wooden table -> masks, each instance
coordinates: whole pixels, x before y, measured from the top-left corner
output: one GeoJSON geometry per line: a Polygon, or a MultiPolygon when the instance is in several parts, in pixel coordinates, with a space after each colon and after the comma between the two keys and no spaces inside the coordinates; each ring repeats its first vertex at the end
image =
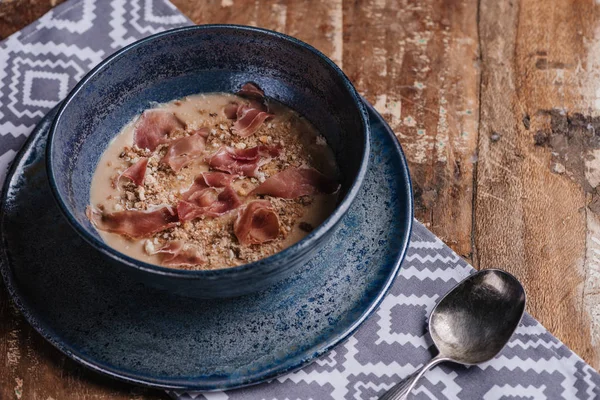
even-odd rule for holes
{"type": "MultiPolygon", "coordinates": [[[[400,139],[409,161],[415,191],[416,217],[477,268],[502,268],[515,274],[527,287],[529,312],[596,369],[600,366],[600,197],[596,188],[600,181],[600,116],[600,6],[592,1],[566,0],[459,1],[329,0],[212,1],[172,0],[195,23],[229,23],[255,25],[288,33],[316,46],[340,65],[362,94],[384,115],[400,139]]],[[[164,399],[161,392],[135,388],[87,372],[46,344],[19,316],[2,289],[0,296],[0,399],[164,399]]],[[[42,15],[60,0],[5,0],[0,6],[0,39],[5,37],[42,15]]]]}

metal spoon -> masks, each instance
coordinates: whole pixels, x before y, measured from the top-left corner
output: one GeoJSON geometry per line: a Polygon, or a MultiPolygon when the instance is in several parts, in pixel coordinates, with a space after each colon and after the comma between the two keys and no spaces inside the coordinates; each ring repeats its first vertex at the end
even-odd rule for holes
{"type": "Polygon", "coordinates": [[[466,365],[474,365],[488,361],[495,357],[506,344],[516,329],[524,313],[526,298],[525,291],[517,279],[509,273],[499,270],[490,269],[478,272],[465,279],[444,296],[432,311],[429,321],[429,332],[440,353],[406,380],[396,385],[383,395],[379,400],[406,400],[410,392],[425,372],[441,362],[448,361],[466,365]]]}

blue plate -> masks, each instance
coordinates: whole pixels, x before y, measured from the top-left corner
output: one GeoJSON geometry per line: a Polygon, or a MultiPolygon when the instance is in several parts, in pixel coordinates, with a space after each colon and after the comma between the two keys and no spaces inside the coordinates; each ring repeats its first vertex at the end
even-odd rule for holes
{"type": "Polygon", "coordinates": [[[413,215],[412,191],[406,160],[394,135],[382,118],[369,106],[372,133],[370,166],[360,193],[329,243],[299,272],[266,291],[233,299],[201,300],[174,296],[148,287],[126,276],[77,235],[63,218],[52,198],[46,176],[44,160],[47,134],[53,115],[48,115],[37,127],[11,167],[3,192],[3,207],[0,215],[1,271],[10,294],[25,317],[40,334],[65,354],[92,369],[126,381],[155,387],[204,390],[226,389],[258,383],[303,366],[345,339],[374,311],[393,282],[408,245],[413,215]]]}

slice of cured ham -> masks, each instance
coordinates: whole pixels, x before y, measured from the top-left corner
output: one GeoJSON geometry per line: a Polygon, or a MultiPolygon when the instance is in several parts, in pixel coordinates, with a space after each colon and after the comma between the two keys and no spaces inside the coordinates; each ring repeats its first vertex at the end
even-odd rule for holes
{"type": "Polygon", "coordinates": [[[171,112],[160,110],[150,110],[142,113],[135,126],[134,137],[134,144],[141,148],[153,151],[161,144],[167,143],[169,140],[168,135],[174,130],[178,128],[184,128],[184,124],[171,112]]]}
{"type": "Polygon", "coordinates": [[[218,188],[222,187],[226,187],[230,185],[235,177],[236,176],[227,173],[219,172],[205,172],[201,174],[204,180],[205,184],[209,186],[218,188]]]}
{"type": "Polygon", "coordinates": [[[175,171],[177,172],[194,160],[203,154],[205,148],[206,140],[202,133],[198,131],[190,136],[186,136],[173,140],[169,146],[165,155],[162,159],[161,163],[168,165],[175,171]]]}
{"type": "Polygon", "coordinates": [[[209,166],[217,170],[250,177],[255,177],[260,166],[269,162],[272,157],[277,157],[280,153],[280,148],[273,146],[265,146],[262,145],[246,149],[236,149],[225,146],[221,147],[209,160],[209,166]]]}
{"type": "Polygon", "coordinates": [[[230,185],[235,176],[221,172],[204,172],[196,177],[193,184],[186,192],[182,193],[182,199],[186,201],[194,202],[194,199],[198,199],[200,194],[208,189],[217,188],[224,188],[230,185]]]}
{"type": "Polygon", "coordinates": [[[261,100],[265,99],[264,98],[264,92],[258,85],[253,82],[246,82],[242,87],[237,93],[239,96],[247,98],[253,98],[261,100]]]}
{"type": "MultiPolygon", "coordinates": [[[[196,199],[193,201],[180,201],[177,207],[177,211],[180,221],[188,221],[202,216],[217,217],[235,209],[241,205],[241,202],[233,189],[229,186],[223,189],[216,197],[212,197],[210,202],[206,202],[207,196],[204,194],[200,197],[204,200],[199,205],[196,199]]],[[[206,190],[215,190],[210,188],[206,190]]]]}
{"type": "Polygon", "coordinates": [[[189,266],[200,265],[206,262],[206,259],[197,248],[191,246],[187,246],[183,241],[173,241],[158,249],[154,254],[158,254],[162,265],[169,266],[189,266]]]}
{"type": "Polygon", "coordinates": [[[133,238],[142,238],[175,226],[178,221],[178,215],[169,207],[164,207],[148,212],[144,211],[130,210],[121,211],[110,213],[103,212],[99,210],[88,207],[86,211],[87,216],[97,229],[127,236],[133,238]]]}
{"type": "Polygon", "coordinates": [[[274,115],[265,111],[261,108],[256,107],[251,101],[251,105],[240,105],[237,110],[236,121],[231,129],[233,133],[241,137],[247,137],[255,133],[266,120],[274,116],[274,115]]]}
{"type": "Polygon", "coordinates": [[[119,176],[119,181],[123,176],[129,179],[138,186],[143,185],[148,162],[148,158],[144,157],[129,167],[119,176]]]}
{"type": "Polygon", "coordinates": [[[267,104],[264,95],[264,91],[253,82],[248,82],[236,93],[240,96],[250,100],[247,104],[243,103],[233,102],[225,106],[224,111],[227,118],[236,120],[231,131],[241,137],[246,137],[255,133],[265,121],[274,115],[269,113],[267,104]]]}
{"type": "Polygon", "coordinates": [[[238,210],[238,216],[234,224],[234,232],[239,242],[244,245],[258,244],[274,240],[279,234],[280,229],[278,216],[273,210],[269,201],[265,200],[256,200],[249,203],[242,209],[238,210]]]}
{"type": "Polygon", "coordinates": [[[251,192],[251,194],[262,195],[268,195],[287,199],[291,199],[306,195],[313,195],[319,193],[323,193],[330,194],[336,192],[339,188],[339,184],[312,168],[289,168],[270,177],[251,192]]]}
{"type": "Polygon", "coordinates": [[[216,217],[224,214],[240,206],[241,202],[235,192],[230,185],[234,176],[220,172],[205,172],[197,177],[191,187],[186,192],[182,194],[182,198],[177,207],[177,212],[180,220],[187,221],[203,216],[216,217]],[[224,188],[220,193],[214,188],[224,188]]]}

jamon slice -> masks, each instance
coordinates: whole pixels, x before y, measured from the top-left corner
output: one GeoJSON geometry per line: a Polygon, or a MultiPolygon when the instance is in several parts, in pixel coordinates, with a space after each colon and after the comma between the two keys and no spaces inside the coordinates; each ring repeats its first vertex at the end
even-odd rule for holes
{"type": "Polygon", "coordinates": [[[226,187],[230,185],[235,177],[236,176],[227,173],[219,172],[205,172],[201,174],[201,175],[206,185],[217,188],[226,187]]]}
{"type": "Polygon", "coordinates": [[[273,146],[265,146],[262,145],[251,148],[245,149],[236,149],[226,146],[222,146],[209,160],[209,166],[217,170],[250,177],[255,177],[260,166],[269,162],[272,157],[277,157],[280,153],[280,148],[273,146]]]}
{"type": "Polygon", "coordinates": [[[251,194],[262,195],[268,195],[287,199],[291,199],[306,195],[313,195],[319,193],[323,193],[330,194],[336,192],[339,188],[339,184],[335,181],[329,178],[312,168],[289,168],[270,177],[251,192],[251,194]]]}
{"type": "Polygon", "coordinates": [[[86,211],[87,216],[97,229],[122,235],[133,238],[142,238],[175,226],[179,220],[177,214],[169,207],[163,207],[150,212],[133,210],[128,210],[108,213],[88,207],[86,211]]]}
{"type": "Polygon", "coordinates": [[[177,212],[180,220],[187,221],[203,216],[216,217],[224,214],[240,206],[241,202],[235,192],[230,185],[235,176],[219,172],[205,172],[195,178],[193,185],[187,191],[182,194],[182,198],[177,207],[177,212]],[[220,192],[215,188],[225,188],[220,192]]]}
{"type": "Polygon", "coordinates": [[[204,151],[206,142],[205,138],[202,133],[198,131],[192,135],[183,137],[173,140],[169,146],[165,155],[162,159],[161,163],[168,165],[175,171],[178,172],[196,158],[202,155],[204,151]]]}
{"type": "Polygon", "coordinates": [[[269,201],[265,200],[256,200],[249,203],[242,209],[238,210],[238,216],[234,224],[234,232],[239,242],[243,245],[247,245],[264,243],[276,239],[280,231],[278,215],[273,210],[269,201]]]}
{"type": "Polygon", "coordinates": [[[171,112],[160,110],[144,111],[136,123],[134,134],[134,144],[141,148],[153,151],[161,144],[167,143],[169,140],[168,135],[174,130],[178,128],[184,128],[184,124],[171,112]]]}
{"type": "Polygon", "coordinates": [[[143,185],[145,177],[146,170],[147,168],[148,158],[144,157],[139,160],[135,163],[129,167],[119,176],[119,181],[123,176],[129,179],[138,186],[143,185]]]}
{"type": "Polygon", "coordinates": [[[264,91],[253,82],[248,82],[236,93],[240,96],[249,99],[249,104],[242,104],[235,102],[225,105],[224,112],[228,119],[236,120],[231,131],[241,137],[247,137],[255,133],[265,121],[274,115],[269,113],[267,104],[264,95],[264,91]]]}
{"type": "Polygon", "coordinates": [[[166,244],[154,253],[158,254],[162,265],[173,267],[174,266],[189,266],[200,265],[206,262],[206,259],[197,248],[190,246],[186,246],[184,242],[180,241],[173,241],[166,244]]]}
{"type": "Polygon", "coordinates": [[[204,172],[196,177],[193,184],[186,192],[182,193],[182,199],[186,201],[193,202],[200,197],[201,193],[206,191],[207,189],[228,187],[231,183],[235,176],[221,172],[204,172]]]}
{"type": "Polygon", "coordinates": [[[233,133],[241,137],[246,137],[250,136],[256,132],[266,120],[274,116],[274,115],[265,111],[258,107],[251,101],[250,105],[239,105],[236,116],[237,119],[232,128],[233,133]]]}
{"type": "MultiPolygon", "coordinates": [[[[180,221],[187,221],[192,220],[202,216],[217,217],[235,209],[241,205],[241,202],[233,189],[229,186],[226,186],[216,197],[212,197],[210,202],[206,202],[207,196],[204,194],[201,196],[203,200],[200,204],[207,204],[205,205],[198,205],[197,199],[195,202],[181,200],[177,207],[177,211],[180,221]]],[[[215,189],[207,188],[211,191],[215,189]]]]}

